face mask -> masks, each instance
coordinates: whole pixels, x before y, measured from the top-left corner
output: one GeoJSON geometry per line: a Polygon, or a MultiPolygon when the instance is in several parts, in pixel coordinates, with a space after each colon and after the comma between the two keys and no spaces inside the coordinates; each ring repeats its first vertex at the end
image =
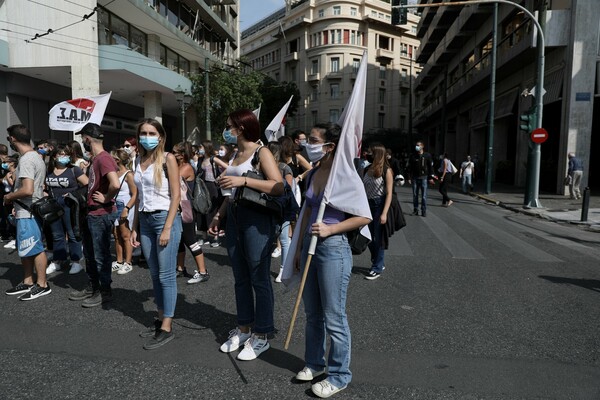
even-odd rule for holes
{"type": "Polygon", "coordinates": [[[323,148],[324,144],[307,144],[305,147],[310,161],[312,162],[316,162],[322,159],[325,155],[324,151],[323,153],[323,148]]]}
{"type": "Polygon", "coordinates": [[[371,163],[373,162],[373,155],[371,154],[367,154],[366,156],[366,160],[371,163]]]}
{"type": "Polygon", "coordinates": [[[307,141],[306,139],[302,139],[301,141],[300,139],[300,145],[302,146],[306,146],[307,142],[307,141]]]}
{"type": "Polygon", "coordinates": [[[152,150],[158,146],[159,142],[159,138],[157,137],[144,136],[140,136],[139,141],[142,146],[145,150],[152,150]]]}
{"type": "Polygon", "coordinates": [[[123,150],[129,155],[131,155],[133,151],[133,149],[130,145],[130,147],[123,147],[122,150],[123,150]]]}
{"type": "Polygon", "coordinates": [[[57,164],[62,165],[60,166],[65,166],[70,163],[70,157],[68,156],[61,156],[56,159],[57,164]]]}
{"type": "Polygon", "coordinates": [[[415,150],[418,152],[422,151],[421,150],[421,146],[417,146],[419,145],[415,146],[415,150]]]}
{"type": "Polygon", "coordinates": [[[90,155],[89,151],[85,150],[87,151],[83,153],[83,156],[84,160],[89,161],[91,159],[91,155],[90,155]]]}
{"type": "Polygon", "coordinates": [[[91,152],[91,144],[90,146],[89,142],[82,142],[83,146],[85,151],[90,152],[91,152]]]}
{"type": "Polygon", "coordinates": [[[1,165],[2,169],[7,170],[9,170],[9,164],[7,163],[2,163],[1,165]]]}
{"type": "Polygon", "coordinates": [[[227,144],[237,144],[237,136],[234,136],[231,132],[231,130],[225,130],[223,133],[223,137],[227,144]]]}
{"type": "Polygon", "coordinates": [[[205,155],[205,151],[206,150],[202,149],[198,151],[198,154],[202,156],[205,155]]]}
{"type": "Polygon", "coordinates": [[[37,152],[42,155],[46,155],[48,153],[46,149],[44,148],[39,148],[38,147],[37,152]]]}
{"type": "Polygon", "coordinates": [[[218,153],[219,157],[224,157],[226,154],[225,150],[219,150],[218,153]]]}

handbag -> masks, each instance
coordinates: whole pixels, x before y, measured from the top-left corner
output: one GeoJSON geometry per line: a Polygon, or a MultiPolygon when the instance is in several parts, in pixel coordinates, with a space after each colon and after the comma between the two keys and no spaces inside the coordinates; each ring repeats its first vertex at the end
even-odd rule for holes
{"type": "Polygon", "coordinates": [[[363,228],[361,227],[347,232],[347,238],[353,255],[359,255],[363,253],[367,249],[369,244],[371,240],[361,234],[360,231],[363,228]]]}
{"type": "Polygon", "coordinates": [[[15,200],[15,202],[38,218],[40,218],[44,223],[48,223],[50,224],[60,219],[64,214],[64,208],[57,202],[55,198],[49,196],[45,196],[33,203],[32,203],[30,207],[18,200],[15,200]]]}
{"type": "Polygon", "coordinates": [[[194,222],[194,220],[191,201],[188,198],[189,188],[186,182],[181,177],[180,181],[181,193],[180,201],[181,217],[183,223],[190,223],[194,222]]]}

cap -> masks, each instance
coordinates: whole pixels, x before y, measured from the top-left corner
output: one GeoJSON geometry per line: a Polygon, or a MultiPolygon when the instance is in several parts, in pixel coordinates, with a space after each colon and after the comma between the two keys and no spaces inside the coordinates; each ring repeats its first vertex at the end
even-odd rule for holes
{"type": "Polygon", "coordinates": [[[79,133],[82,135],[87,135],[93,138],[98,139],[103,139],[104,135],[102,130],[100,126],[94,123],[87,123],[81,130],[79,133]]]}

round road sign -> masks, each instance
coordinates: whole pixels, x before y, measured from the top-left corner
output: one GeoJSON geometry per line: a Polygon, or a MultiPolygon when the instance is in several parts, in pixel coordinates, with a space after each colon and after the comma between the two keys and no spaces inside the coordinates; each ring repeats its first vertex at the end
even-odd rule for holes
{"type": "Polygon", "coordinates": [[[536,128],[538,129],[534,129],[531,133],[531,140],[535,143],[540,144],[545,142],[548,138],[548,132],[543,128],[536,128]]]}

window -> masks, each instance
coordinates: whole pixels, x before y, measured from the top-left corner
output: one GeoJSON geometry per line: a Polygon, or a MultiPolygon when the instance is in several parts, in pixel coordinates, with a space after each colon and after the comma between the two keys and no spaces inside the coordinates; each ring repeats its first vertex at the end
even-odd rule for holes
{"type": "Polygon", "coordinates": [[[384,127],[385,118],[385,114],[383,113],[379,113],[378,116],[378,128],[383,129],[384,127]]]}
{"type": "Polygon", "coordinates": [[[386,66],[382,64],[380,64],[379,71],[379,78],[382,79],[386,79],[386,66]]]}
{"type": "Polygon", "coordinates": [[[403,81],[406,81],[408,78],[408,70],[406,68],[402,68],[401,71],[401,77],[403,81]]]}
{"type": "Polygon", "coordinates": [[[331,99],[339,99],[340,97],[340,85],[337,83],[332,83],[334,84],[330,84],[330,95],[331,99]]]}
{"type": "Polygon", "coordinates": [[[318,86],[314,85],[316,86],[312,86],[312,88],[310,96],[310,100],[313,101],[318,101],[318,86]]]}
{"type": "Polygon", "coordinates": [[[319,60],[317,59],[313,59],[311,63],[311,74],[315,74],[319,73],[319,60]]]}
{"type": "Polygon", "coordinates": [[[318,17],[324,17],[324,9],[320,9],[319,11],[318,9],[318,17]]]}
{"type": "Polygon", "coordinates": [[[383,35],[379,35],[378,42],[378,48],[388,50],[392,50],[391,47],[391,41],[389,37],[383,35]]]}
{"type": "Polygon", "coordinates": [[[337,123],[339,119],[339,109],[330,109],[329,112],[329,122],[337,123]]]}
{"type": "Polygon", "coordinates": [[[341,13],[341,6],[333,6],[333,15],[340,15],[341,13]]]}
{"type": "Polygon", "coordinates": [[[386,90],[381,88],[380,88],[378,92],[378,98],[379,104],[385,104],[386,100],[386,90]]]}
{"type": "Polygon", "coordinates": [[[351,7],[350,10],[350,15],[353,16],[357,16],[357,8],[355,7],[351,7]]]}
{"type": "Polygon", "coordinates": [[[290,80],[291,82],[295,82],[297,79],[297,70],[295,66],[290,68],[290,80]]]}
{"type": "Polygon", "coordinates": [[[357,73],[359,69],[360,65],[360,59],[355,59],[357,58],[353,59],[353,65],[352,63],[353,69],[353,73],[357,73]]]}
{"type": "Polygon", "coordinates": [[[330,68],[330,72],[339,72],[340,68],[340,58],[338,57],[332,57],[331,59],[330,68]]]}
{"type": "Polygon", "coordinates": [[[376,18],[377,16],[377,11],[373,10],[371,10],[371,17],[372,17],[376,18]]]}
{"type": "Polygon", "coordinates": [[[401,91],[400,100],[400,105],[402,106],[406,106],[407,104],[407,92],[405,91],[401,91]]]}

